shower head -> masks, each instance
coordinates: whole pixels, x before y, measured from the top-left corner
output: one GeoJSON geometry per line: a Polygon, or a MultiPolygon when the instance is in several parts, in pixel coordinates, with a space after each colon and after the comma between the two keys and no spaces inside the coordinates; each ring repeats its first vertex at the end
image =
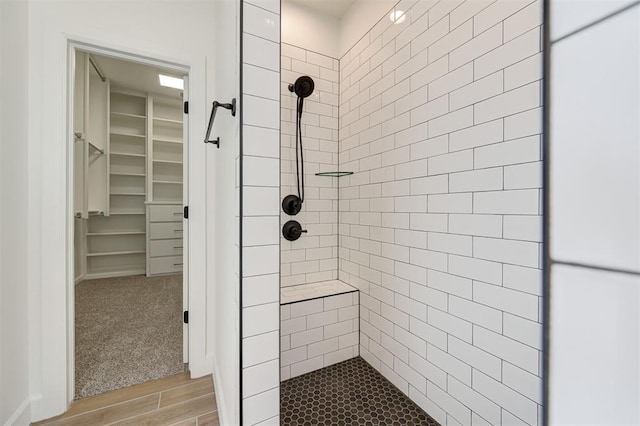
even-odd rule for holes
{"type": "Polygon", "coordinates": [[[315,84],[312,78],[308,76],[302,76],[297,79],[295,83],[289,85],[289,92],[295,92],[297,96],[301,98],[305,98],[311,95],[314,89],[315,84]]]}

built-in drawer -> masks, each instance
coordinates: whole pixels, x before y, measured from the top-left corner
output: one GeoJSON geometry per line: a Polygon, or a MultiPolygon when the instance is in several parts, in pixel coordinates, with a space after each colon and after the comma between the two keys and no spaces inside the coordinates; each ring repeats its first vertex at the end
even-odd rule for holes
{"type": "Polygon", "coordinates": [[[150,227],[149,237],[151,240],[158,239],[171,239],[182,238],[183,234],[183,226],[182,222],[166,222],[162,223],[150,223],[149,227],[150,227]]]}
{"type": "Polygon", "coordinates": [[[183,219],[183,209],[182,205],[149,205],[149,222],[181,222],[183,219]]]}
{"type": "Polygon", "coordinates": [[[180,272],[183,270],[183,260],[182,256],[171,256],[169,257],[161,257],[153,258],[149,259],[149,275],[180,272]]]}
{"type": "Polygon", "coordinates": [[[149,255],[150,257],[173,256],[182,256],[183,252],[183,239],[171,239],[169,240],[150,240],[150,246],[149,255]]]}

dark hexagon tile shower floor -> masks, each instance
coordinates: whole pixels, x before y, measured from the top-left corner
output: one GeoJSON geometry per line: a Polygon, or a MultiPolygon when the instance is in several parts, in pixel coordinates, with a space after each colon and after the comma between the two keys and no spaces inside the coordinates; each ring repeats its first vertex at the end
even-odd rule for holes
{"type": "Polygon", "coordinates": [[[358,357],[281,382],[281,426],[341,425],[430,425],[440,425],[372,367],[362,358],[358,357]]]}

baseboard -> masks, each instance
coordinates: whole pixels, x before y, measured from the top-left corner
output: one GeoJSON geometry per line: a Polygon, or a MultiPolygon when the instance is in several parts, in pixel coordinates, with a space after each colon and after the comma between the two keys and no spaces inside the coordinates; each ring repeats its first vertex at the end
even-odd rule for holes
{"type": "Polygon", "coordinates": [[[31,420],[30,411],[31,399],[27,397],[22,403],[3,425],[8,426],[26,426],[30,424],[31,420]]]}
{"type": "Polygon", "coordinates": [[[218,365],[214,358],[212,365],[213,365],[213,373],[212,373],[214,384],[215,394],[218,412],[219,422],[222,425],[230,425],[235,423],[235,418],[230,417],[229,413],[226,411],[225,398],[222,384],[219,380],[220,375],[218,365]]]}
{"type": "Polygon", "coordinates": [[[193,354],[189,354],[189,368],[190,374],[192,378],[199,378],[208,375],[213,374],[213,359],[209,356],[205,356],[204,359],[193,359],[196,358],[191,355],[193,354]]]}

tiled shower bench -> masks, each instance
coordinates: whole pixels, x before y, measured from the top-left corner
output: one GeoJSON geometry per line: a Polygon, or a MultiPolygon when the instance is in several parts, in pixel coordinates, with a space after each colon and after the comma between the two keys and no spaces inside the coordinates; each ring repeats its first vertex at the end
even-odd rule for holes
{"type": "Polygon", "coordinates": [[[359,290],[338,280],[333,280],[281,288],[281,376],[282,381],[358,356],[359,352],[359,290]]]}

